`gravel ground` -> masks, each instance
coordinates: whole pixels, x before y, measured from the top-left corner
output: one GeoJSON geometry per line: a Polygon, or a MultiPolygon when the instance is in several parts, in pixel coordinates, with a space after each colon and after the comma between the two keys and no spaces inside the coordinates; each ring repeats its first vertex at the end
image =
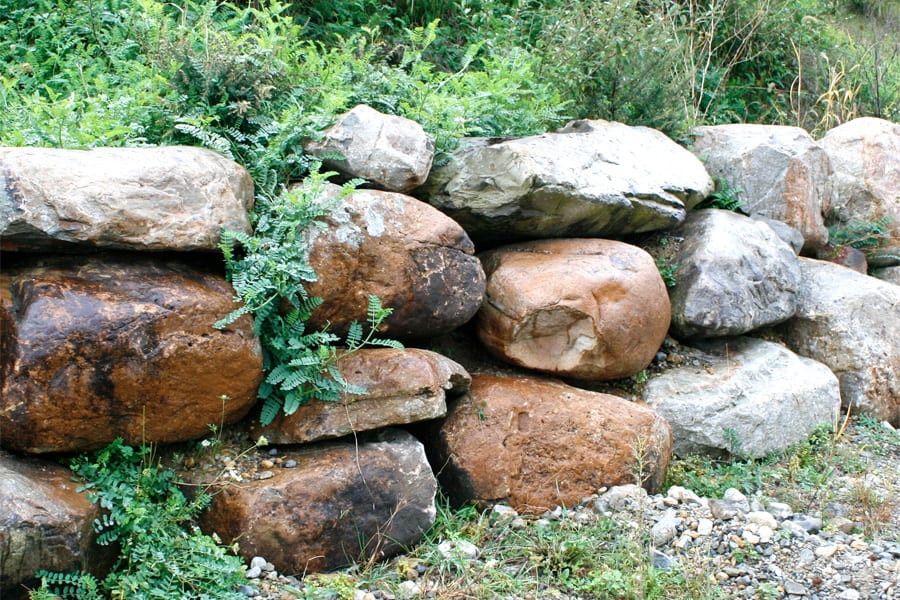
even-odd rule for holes
{"type": "MultiPolygon", "coordinates": [[[[649,495],[635,485],[604,489],[569,510],[560,508],[539,518],[521,517],[508,507],[494,507],[490,520],[500,530],[512,524],[526,532],[543,527],[549,522],[568,519],[581,524],[604,518],[613,519],[625,533],[639,527],[648,529],[653,547],[648,558],[657,569],[686,568],[716,582],[721,598],[900,599],[900,434],[887,424],[869,424],[864,427],[852,424],[833,448],[833,471],[818,488],[763,479],[759,491],[746,495],[731,487],[719,498],[704,498],[683,487],[673,486],[663,494],[649,495]]],[[[253,584],[244,590],[248,596],[262,599],[351,598],[358,600],[390,600],[394,598],[490,598],[491,594],[447,589],[439,566],[404,556],[393,559],[385,571],[409,570],[411,574],[389,582],[354,569],[328,576],[335,582],[333,590],[319,577],[313,587],[294,577],[280,574],[261,556],[247,567],[253,584]]],[[[277,450],[259,449],[239,456],[225,446],[218,457],[232,479],[265,477],[265,471],[277,457],[277,450]]],[[[479,548],[458,541],[449,552],[462,552],[475,569],[486,568],[479,548]]],[[[589,598],[598,596],[555,593],[552,586],[533,597],[589,598]]],[[[410,556],[422,556],[413,549],[410,556]]]]}

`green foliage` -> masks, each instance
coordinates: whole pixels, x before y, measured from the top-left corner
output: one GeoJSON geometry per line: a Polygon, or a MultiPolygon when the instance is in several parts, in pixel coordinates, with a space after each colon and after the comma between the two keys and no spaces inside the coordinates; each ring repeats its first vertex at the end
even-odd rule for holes
{"type": "Polygon", "coordinates": [[[716,190],[708,197],[695,206],[695,209],[706,209],[711,208],[728,210],[733,211],[740,211],[742,207],[742,203],[740,199],[740,194],[744,191],[740,188],[733,188],[724,178],[716,178],[716,190]]]}
{"type": "Polygon", "coordinates": [[[332,401],[338,400],[342,392],[365,394],[365,390],[347,384],[336,365],[338,359],[367,345],[402,347],[398,342],[376,337],[375,331],[392,310],[383,308],[378,297],[370,296],[368,306],[368,335],[359,323],[352,324],[341,350],[334,345],[341,341],[337,335],[327,331],[307,331],[306,323],[321,300],[309,296],[304,285],[318,279],[308,260],[310,237],[326,226],[320,219],[331,212],[354,189],[355,181],[344,185],[338,194],[328,198],[325,179],[333,173],[320,173],[315,168],[302,186],[271,199],[261,198],[255,213],[255,226],[253,236],[231,231],[224,233],[221,245],[229,278],[242,305],[217,323],[216,327],[225,327],[243,315],[251,314],[263,347],[264,367],[268,375],[257,392],[263,402],[261,420],[264,425],[270,423],[281,409],[289,415],[311,398],[332,401]]]}
{"type": "Polygon", "coordinates": [[[677,281],[676,277],[678,268],[677,265],[669,264],[665,258],[661,257],[656,259],[656,265],[663,280],[667,288],[672,288],[677,285],[677,281]]]}
{"type": "Polygon", "coordinates": [[[236,589],[247,582],[242,561],[190,524],[190,519],[209,504],[210,497],[202,493],[189,502],[175,484],[173,472],[161,469],[153,460],[150,448],[133,449],[119,440],[92,456],[83,455],[71,461],[70,468],[84,483],[79,490],[87,490],[89,499],[103,508],[104,512],[93,524],[100,545],[117,544],[120,550],[118,561],[108,576],[100,582],[90,575],[80,573],[60,574],[41,572],[42,588],[31,595],[33,599],[46,599],[52,594],[68,599],[91,600],[97,598],[162,599],[181,598],[210,599],[239,599],[245,597],[236,589]]]}
{"type": "Polygon", "coordinates": [[[868,254],[875,251],[891,237],[888,226],[893,220],[889,216],[873,222],[867,222],[855,220],[851,221],[845,225],[829,227],[829,243],[835,246],[847,246],[862,250],[868,254]]]}

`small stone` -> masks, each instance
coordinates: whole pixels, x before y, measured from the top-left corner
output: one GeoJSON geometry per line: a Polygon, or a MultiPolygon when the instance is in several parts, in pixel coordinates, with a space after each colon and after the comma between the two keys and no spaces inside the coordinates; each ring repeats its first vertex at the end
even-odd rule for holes
{"type": "Polygon", "coordinates": [[[800,516],[795,515],[794,519],[792,522],[802,528],[808,533],[814,533],[822,529],[822,522],[821,518],[802,515],[800,516]]]}
{"type": "Polygon", "coordinates": [[[735,488],[728,488],[724,493],[722,499],[736,506],[745,512],[749,512],[749,502],[746,496],[741,492],[735,488]]]}
{"type": "Polygon", "coordinates": [[[262,572],[261,567],[257,566],[258,567],[253,567],[247,570],[246,575],[247,579],[256,579],[260,577],[262,572]]]}
{"type": "Polygon", "coordinates": [[[785,592],[787,595],[794,596],[807,596],[807,591],[806,587],[796,582],[790,580],[786,580],[784,584],[785,592]]]}
{"type": "Polygon", "coordinates": [[[651,531],[651,538],[654,546],[663,546],[672,540],[677,535],[677,527],[681,520],[676,517],[674,512],[671,509],[666,511],[659,521],[652,526],[651,531]]]}
{"type": "Polygon", "coordinates": [[[260,462],[260,467],[263,469],[271,469],[274,467],[275,463],[271,460],[265,459],[260,462]]]}
{"type": "Polygon", "coordinates": [[[760,542],[764,544],[768,544],[772,541],[774,534],[773,529],[765,525],[761,525],[757,533],[760,539],[760,542]]]}
{"type": "Polygon", "coordinates": [[[855,528],[855,523],[851,520],[844,517],[837,516],[830,519],[829,524],[834,527],[839,531],[845,534],[851,534],[855,528]]]}
{"type": "Polygon", "coordinates": [[[281,466],[283,468],[289,469],[294,468],[298,465],[297,464],[296,460],[292,459],[288,459],[288,460],[284,462],[281,466]]]}
{"type": "Polygon", "coordinates": [[[259,472],[257,475],[257,479],[260,480],[264,480],[273,478],[275,476],[274,472],[270,471],[271,470],[267,470],[265,471],[259,472]]]}
{"type": "Polygon", "coordinates": [[[513,519],[519,516],[518,512],[510,506],[501,504],[493,505],[492,511],[492,515],[498,518],[503,519],[513,519]]]}
{"type": "Polygon", "coordinates": [[[711,519],[703,518],[698,520],[697,527],[697,533],[702,536],[707,536],[712,532],[714,523],[711,519]]]}
{"type": "Polygon", "coordinates": [[[710,509],[714,517],[723,521],[732,519],[738,515],[740,511],[734,504],[725,501],[712,499],[709,503],[710,509]]]}
{"type": "Polygon", "coordinates": [[[837,596],[838,600],[859,600],[861,596],[857,590],[849,588],[842,592],[837,596]]]}
{"type": "Polygon", "coordinates": [[[278,449],[273,447],[274,448],[270,448],[268,451],[269,456],[276,456],[278,453],[278,449]]]}
{"type": "Polygon", "coordinates": [[[752,545],[757,545],[760,541],[760,537],[753,533],[752,534],[749,530],[745,530],[741,537],[742,540],[752,545]]]}
{"type": "Polygon", "coordinates": [[[402,582],[399,586],[398,592],[400,598],[413,598],[421,595],[421,587],[414,581],[407,580],[402,582]]]}
{"type": "Polygon", "coordinates": [[[668,491],[667,496],[685,504],[701,504],[701,500],[695,492],[680,486],[671,486],[668,491]]]}
{"type": "Polygon", "coordinates": [[[438,545],[438,550],[446,559],[459,558],[470,560],[474,560],[478,556],[479,552],[478,548],[473,544],[465,540],[460,540],[452,541],[448,540],[443,542],[438,545]]]}
{"type": "Polygon", "coordinates": [[[794,537],[805,538],[809,535],[806,529],[796,522],[787,520],[782,522],[779,528],[783,530],[787,531],[794,537]]]}
{"type": "Polygon", "coordinates": [[[757,511],[753,512],[749,512],[746,516],[747,521],[762,526],[766,526],[774,530],[778,528],[778,523],[774,516],[768,512],[762,511],[757,511]]]}
{"type": "Polygon", "coordinates": [[[809,549],[805,548],[799,552],[798,559],[802,564],[812,564],[815,560],[815,554],[809,549]]]}
{"type": "Polygon", "coordinates": [[[767,507],[769,513],[778,519],[786,519],[791,517],[794,513],[791,506],[785,503],[777,502],[770,502],[767,507]]]}
{"type": "Polygon", "coordinates": [[[257,568],[264,569],[268,561],[264,557],[258,556],[254,556],[250,562],[250,568],[257,568]]]}
{"type": "Polygon", "coordinates": [[[653,567],[661,571],[666,571],[672,568],[675,563],[675,559],[655,549],[651,549],[651,558],[653,567]]]}
{"type": "Polygon", "coordinates": [[[822,558],[829,558],[835,554],[838,549],[836,545],[823,545],[825,546],[820,546],[815,549],[815,556],[822,558]]]}

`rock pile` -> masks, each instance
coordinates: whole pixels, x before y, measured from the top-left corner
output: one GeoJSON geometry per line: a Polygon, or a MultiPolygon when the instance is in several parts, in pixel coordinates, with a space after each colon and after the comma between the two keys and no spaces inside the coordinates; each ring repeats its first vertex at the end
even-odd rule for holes
{"type": "MultiPolygon", "coordinates": [[[[512,140],[467,140],[448,164],[432,169],[433,144],[417,124],[358,107],[306,148],[311,154],[345,156],[331,163],[345,177],[366,177],[374,189],[357,190],[327,218],[327,227],[304,233],[311,262],[321,277],[308,290],[324,299],[309,325],[341,331],[364,317],[369,293],[394,310],[381,333],[425,346],[438,336],[468,327],[506,368],[502,374],[463,357],[420,350],[364,352],[341,362],[341,374],[372,391],[370,398],[345,397],[332,406],[313,400],[296,414],[254,431],[282,445],[269,465],[247,479],[228,466],[204,526],[228,542],[238,539],[246,559],[262,554],[279,572],[311,572],[365,556],[385,556],[416,540],[434,519],[435,471],[460,501],[509,502],[521,513],[538,513],[604,487],[640,480],[651,494],[659,490],[672,452],[727,451],[726,430],[753,456],[791,445],[844,405],[900,426],[900,288],[829,263],[796,256],[825,247],[829,224],[900,214],[893,177],[900,169],[897,128],[866,120],[836,129],[819,144],[795,128],[745,125],[700,128],[692,154],[656,131],[600,121],[577,121],[554,133],[512,140]],[[714,190],[710,172],[737,190],[749,216],[693,208],[714,190]],[[586,390],[622,377],[644,383],[644,403],[586,390]],[[701,372],[675,360],[667,332],[705,357],[701,372]],[[668,290],[657,268],[670,268],[675,287],[668,290]],[[428,426],[410,427],[421,439],[393,428],[426,421],[428,426]],[[317,530],[281,526],[285,522],[322,524],[317,530]],[[662,360],[674,367],[661,374],[647,367],[662,360]],[[847,190],[847,207],[835,200],[832,189],[847,190]],[[350,549],[351,531],[367,541],[350,549]],[[638,235],[654,231],[655,245],[638,235]]],[[[250,414],[262,373],[259,344],[248,316],[219,331],[211,326],[234,306],[214,248],[222,228],[247,232],[254,189],[245,169],[207,150],[176,147],[90,150],[0,149],[0,222],[4,267],[0,281],[1,447],[19,453],[77,452],[100,447],[121,435],[130,444],[192,440],[250,414]]],[[[28,578],[4,550],[26,539],[30,556],[47,556],[47,537],[24,532],[37,517],[16,514],[0,543],[4,593],[28,578]]],[[[677,501],[665,528],[677,542],[693,530],[694,506],[677,501]]],[[[749,523],[741,531],[761,540],[770,523],[749,523]]],[[[698,504],[697,529],[716,503],[698,504]]],[[[72,566],[84,565],[83,553],[73,552],[72,566]]]]}

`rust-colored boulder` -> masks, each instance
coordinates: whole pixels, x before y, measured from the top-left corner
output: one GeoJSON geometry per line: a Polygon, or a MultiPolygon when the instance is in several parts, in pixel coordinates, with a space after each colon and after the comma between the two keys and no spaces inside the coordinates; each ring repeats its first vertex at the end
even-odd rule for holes
{"type": "Polygon", "coordinates": [[[88,501],[85,494],[77,491],[78,484],[73,482],[71,471],[54,463],[31,458],[20,458],[0,451],[0,555],[0,597],[7,598],[27,597],[23,586],[37,587],[40,583],[33,577],[38,570],[65,572],[80,570],[95,572],[111,566],[111,548],[98,546],[92,524],[100,515],[100,507],[88,501]]]}
{"type": "Polygon", "coordinates": [[[497,357],[516,365],[565,377],[587,380],[608,380],[634,375],[650,363],[665,337],[671,318],[670,302],[665,285],[651,256],[641,249],[621,242],[597,239],[568,239],[535,241],[507,246],[480,255],[488,278],[485,301],[478,319],[478,336],[497,357]]]}
{"type": "Polygon", "coordinates": [[[0,148],[0,231],[4,249],[45,251],[58,248],[91,247],[166,251],[217,250],[222,228],[250,233],[249,213],[254,201],[254,182],[245,168],[211,150],[195,147],[170,146],[166,147],[71,149],[45,148],[0,148]]]}
{"type": "Polygon", "coordinates": [[[296,575],[333,569],[354,562],[390,556],[417,542],[434,521],[436,515],[435,500],[437,485],[421,444],[408,433],[398,430],[381,430],[373,439],[313,445],[283,451],[279,455],[286,461],[296,460],[296,468],[275,468],[271,478],[238,483],[214,485],[211,509],[201,517],[201,527],[208,533],[216,532],[226,543],[239,542],[240,552],[248,561],[254,556],[264,556],[283,574],[296,575]]]}
{"type": "MultiPolygon", "coordinates": [[[[467,322],[477,311],[482,301],[485,282],[481,264],[473,254],[474,248],[465,231],[451,219],[429,205],[402,194],[358,189],[324,220],[329,224],[326,230],[310,229],[310,263],[321,278],[307,287],[311,295],[323,298],[324,302],[313,314],[310,327],[323,327],[328,323],[333,331],[344,332],[352,321],[366,322],[369,294],[377,295],[386,307],[393,308],[394,312],[385,322],[381,333],[387,337],[420,338],[445,333],[467,322]]],[[[337,194],[338,186],[329,186],[328,194],[337,194]]]]}
{"type": "Polygon", "coordinates": [[[672,450],[671,430],[667,422],[645,404],[628,401],[615,396],[582,390],[555,381],[530,377],[508,378],[485,374],[476,374],[468,393],[451,405],[433,440],[433,462],[454,501],[507,502],[520,512],[539,513],[559,505],[572,506],[601,487],[639,482],[651,491],[658,490],[663,482],[672,450]]]}
{"type": "Polygon", "coordinates": [[[260,347],[248,316],[221,331],[213,328],[213,323],[233,309],[233,291],[222,277],[171,262],[94,258],[12,268],[0,274],[0,317],[4,325],[2,333],[2,398],[0,402],[0,425],[3,447],[32,453],[69,452],[101,448],[120,436],[129,444],[188,440],[206,434],[209,424],[232,423],[244,416],[253,404],[262,375],[260,347]]]}
{"type": "Polygon", "coordinates": [[[337,367],[348,384],[365,387],[367,391],[365,395],[343,394],[339,402],[327,402],[314,399],[303,405],[291,415],[280,413],[271,424],[265,427],[254,426],[253,438],[263,435],[271,443],[277,444],[310,442],[393,425],[399,425],[443,417],[446,413],[446,396],[463,394],[468,388],[471,379],[467,372],[454,361],[431,351],[416,349],[371,348],[360,350],[340,360],[337,367]]]}

